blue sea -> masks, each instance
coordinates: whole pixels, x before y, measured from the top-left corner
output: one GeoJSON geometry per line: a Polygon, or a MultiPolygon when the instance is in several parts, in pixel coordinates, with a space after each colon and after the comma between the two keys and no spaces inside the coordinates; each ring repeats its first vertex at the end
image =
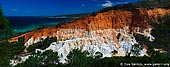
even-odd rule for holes
{"type": "Polygon", "coordinates": [[[10,24],[14,30],[13,32],[15,33],[24,32],[30,31],[40,27],[44,27],[57,25],[59,23],[71,20],[74,18],[57,18],[43,17],[31,17],[33,16],[29,17],[31,16],[23,17],[17,17],[11,16],[13,17],[7,17],[8,21],[9,19],[10,24]]]}

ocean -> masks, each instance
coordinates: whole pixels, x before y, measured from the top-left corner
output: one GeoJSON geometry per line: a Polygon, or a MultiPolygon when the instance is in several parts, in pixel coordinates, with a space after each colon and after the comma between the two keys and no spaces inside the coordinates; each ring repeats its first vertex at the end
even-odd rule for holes
{"type": "Polygon", "coordinates": [[[33,30],[37,28],[51,26],[57,25],[58,23],[68,21],[74,19],[72,18],[57,18],[43,17],[33,17],[29,16],[25,17],[18,17],[10,16],[12,17],[7,17],[7,18],[9,21],[11,26],[14,30],[13,29],[13,33],[20,33],[29,31],[33,30]]]}

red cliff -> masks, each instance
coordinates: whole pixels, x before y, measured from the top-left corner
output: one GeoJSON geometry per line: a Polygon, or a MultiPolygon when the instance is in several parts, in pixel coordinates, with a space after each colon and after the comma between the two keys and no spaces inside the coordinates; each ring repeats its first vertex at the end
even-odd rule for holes
{"type": "MultiPolygon", "coordinates": [[[[148,23],[149,20],[157,22],[159,17],[170,13],[170,9],[166,8],[155,8],[153,9],[144,9],[126,10],[112,10],[107,12],[99,13],[98,12],[96,16],[89,16],[77,19],[78,20],[71,21],[64,24],[59,25],[55,27],[51,27],[39,30],[28,32],[19,36],[12,38],[8,41],[13,42],[18,40],[18,38],[23,37],[25,38],[25,42],[27,42],[31,37],[33,40],[33,41],[38,38],[44,36],[55,36],[57,35],[57,31],[61,31],[63,29],[82,29],[88,31],[102,30],[107,29],[125,29],[123,28],[128,27],[127,31],[130,32],[137,32],[137,28],[140,28],[139,32],[143,32],[144,28],[145,29],[151,28],[150,27],[148,23]]],[[[117,41],[115,32],[112,32],[113,38],[116,43],[117,41]]],[[[61,40],[62,34],[62,32],[58,32],[58,40],[61,40]]],[[[80,33],[79,35],[80,37],[84,35],[80,33]]],[[[103,33],[98,33],[101,34],[103,33]]]]}

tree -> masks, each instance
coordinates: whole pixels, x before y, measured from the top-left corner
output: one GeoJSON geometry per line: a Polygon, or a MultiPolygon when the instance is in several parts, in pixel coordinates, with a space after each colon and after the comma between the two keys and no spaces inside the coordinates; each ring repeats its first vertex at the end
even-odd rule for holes
{"type": "Polygon", "coordinates": [[[10,64],[10,60],[14,58],[15,55],[18,55],[22,53],[25,48],[24,44],[22,43],[24,42],[23,38],[20,38],[18,42],[9,43],[7,40],[4,40],[0,42],[0,61],[1,59],[0,63],[0,67],[11,67],[10,64]]]}
{"type": "Polygon", "coordinates": [[[64,66],[60,63],[59,62],[59,58],[58,60],[59,57],[57,52],[53,52],[52,50],[48,50],[42,53],[41,52],[33,53],[33,55],[28,58],[30,59],[28,59],[22,63],[21,63],[15,66],[18,67],[60,67],[64,66]]]}
{"type": "Polygon", "coordinates": [[[57,41],[57,37],[48,37],[45,39],[41,39],[41,41],[33,44],[34,45],[31,45],[26,49],[27,51],[32,53],[33,51],[34,53],[35,49],[42,49],[43,50],[50,46],[50,45],[52,42],[56,42],[57,41]]]}
{"type": "Polygon", "coordinates": [[[153,42],[153,46],[156,48],[162,49],[170,52],[170,40],[169,42],[170,38],[170,33],[169,35],[170,31],[170,26],[169,28],[170,24],[170,15],[164,15],[166,16],[160,17],[159,21],[160,23],[159,24],[155,23],[154,22],[150,23],[152,25],[153,29],[151,34],[155,37],[155,40],[153,42]]]}
{"type": "Polygon", "coordinates": [[[103,54],[100,52],[96,52],[95,55],[95,59],[97,60],[101,58],[102,56],[103,58],[103,54]]]}
{"type": "Polygon", "coordinates": [[[134,56],[139,56],[140,55],[140,51],[144,48],[142,46],[138,44],[134,44],[132,47],[131,52],[133,55],[134,56]]]}
{"type": "Polygon", "coordinates": [[[169,7],[170,5],[170,0],[140,0],[141,3],[144,8],[149,8],[162,7],[169,7]]]}
{"type": "Polygon", "coordinates": [[[119,52],[115,50],[111,52],[113,53],[111,54],[115,55],[119,52]]]}
{"type": "Polygon", "coordinates": [[[3,12],[0,6],[0,32],[1,36],[0,34],[0,39],[5,38],[7,38],[11,36],[12,34],[12,27],[11,29],[10,24],[8,20],[3,16],[3,12]]]}
{"type": "Polygon", "coordinates": [[[87,51],[85,51],[81,52],[81,51],[77,49],[73,49],[75,50],[71,51],[67,57],[68,59],[68,63],[70,63],[66,66],[71,67],[90,67],[90,65],[94,59],[93,58],[92,56],[87,56],[90,55],[87,51]]]}

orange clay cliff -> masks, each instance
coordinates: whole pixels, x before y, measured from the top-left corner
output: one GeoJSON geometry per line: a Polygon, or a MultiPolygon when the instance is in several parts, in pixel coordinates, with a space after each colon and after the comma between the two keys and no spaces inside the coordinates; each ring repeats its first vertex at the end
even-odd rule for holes
{"type": "MultiPolygon", "coordinates": [[[[78,20],[71,21],[64,24],[58,25],[55,27],[51,27],[38,30],[25,33],[21,35],[10,39],[9,41],[12,42],[19,41],[17,40],[21,37],[24,37],[25,39],[25,43],[29,41],[30,37],[32,40],[33,41],[29,42],[29,45],[35,43],[39,41],[37,39],[49,37],[53,37],[57,36],[58,40],[59,41],[69,39],[69,33],[71,36],[71,33],[76,33],[74,32],[62,32],[62,30],[71,29],[78,30],[80,29],[84,31],[78,33],[76,37],[80,37],[84,36],[85,31],[94,31],[98,30],[115,29],[126,29],[126,32],[130,33],[133,32],[133,33],[138,32],[143,33],[145,29],[147,33],[151,29],[148,29],[152,27],[150,25],[149,27],[148,21],[153,21],[157,22],[159,17],[163,16],[170,13],[170,9],[168,8],[155,8],[151,9],[139,8],[140,9],[126,10],[111,10],[107,12],[100,13],[96,13],[98,14],[94,16],[89,16],[77,19],[78,20]],[[68,36],[66,37],[62,34],[68,34],[68,36]],[[38,41],[35,41],[36,40],[38,41]]],[[[112,31],[112,37],[117,44],[118,44],[118,41],[116,37],[117,35],[115,31],[112,31]]],[[[106,32],[96,32],[96,34],[102,35],[106,32]]]]}

